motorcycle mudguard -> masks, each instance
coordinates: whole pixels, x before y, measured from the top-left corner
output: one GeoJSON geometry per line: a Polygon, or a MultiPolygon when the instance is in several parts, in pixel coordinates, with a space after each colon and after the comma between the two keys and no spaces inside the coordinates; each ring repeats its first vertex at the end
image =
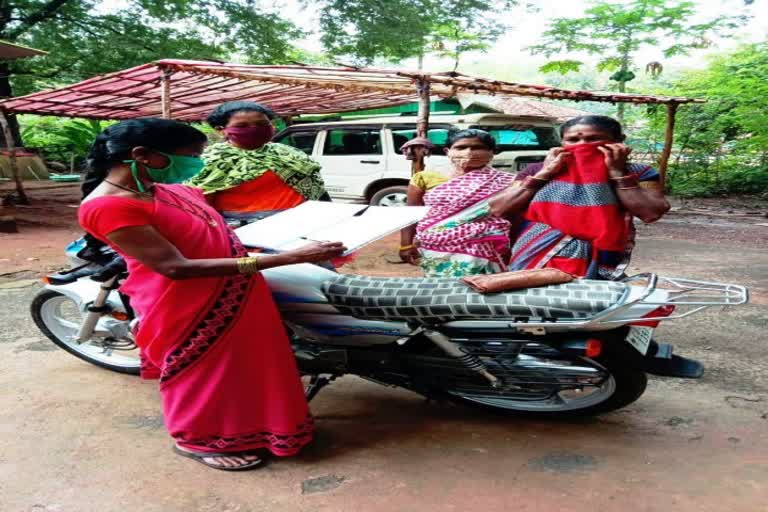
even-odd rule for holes
{"type": "MultiPolygon", "coordinates": [[[[68,297],[74,301],[82,308],[86,305],[94,301],[100,290],[100,284],[88,278],[81,278],[74,282],[62,285],[46,285],[46,289],[55,291],[68,297]]],[[[125,308],[117,291],[112,291],[109,296],[107,301],[113,310],[125,311],[125,308]]]]}
{"type": "Polygon", "coordinates": [[[607,344],[608,351],[613,358],[623,361],[629,366],[653,375],[681,378],[697,379],[702,377],[704,372],[704,365],[695,360],[672,354],[672,347],[665,343],[659,343],[654,340],[649,347],[648,354],[644,356],[639,353],[632,347],[623,341],[607,344]]]}
{"type": "Polygon", "coordinates": [[[669,358],[647,357],[643,358],[645,363],[639,366],[641,369],[650,374],[661,376],[683,378],[697,379],[702,377],[704,372],[704,368],[703,364],[695,360],[676,355],[669,358]]]}

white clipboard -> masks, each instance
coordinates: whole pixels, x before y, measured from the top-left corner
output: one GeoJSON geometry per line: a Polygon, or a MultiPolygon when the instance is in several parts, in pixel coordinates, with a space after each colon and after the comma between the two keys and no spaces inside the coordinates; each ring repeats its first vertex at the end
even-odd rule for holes
{"type": "Polygon", "coordinates": [[[407,226],[417,223],[428,211],[429,207],[374,207],[357,204],[345,204],[315,201],[308,201],[298,206],[234,230],[245,246],[281,251],[294,249],[316,241],[341,241],[347,248],[346,255],[407,226]]]}

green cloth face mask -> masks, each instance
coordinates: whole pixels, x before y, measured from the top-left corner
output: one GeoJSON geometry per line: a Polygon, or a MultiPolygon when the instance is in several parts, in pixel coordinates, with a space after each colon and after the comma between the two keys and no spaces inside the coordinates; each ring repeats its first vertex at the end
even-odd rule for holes
{"type": "MultiPolygon", "coordinates": [[[[148,175],[153,182],[167,184],[183,183],[198,174],[204,168],[204,161],[199,157],[169,154],[159,151],[154,151],[170,159],[169,163],[166,167],[158,169],[152,168],[145,165],[148,175]]],[[[135,160],[125,160],[124,163],[130,164],[131,172],[138,189],[141,193],[147,191],[138,176],[139,170],[139,163],[135,160]]]]}

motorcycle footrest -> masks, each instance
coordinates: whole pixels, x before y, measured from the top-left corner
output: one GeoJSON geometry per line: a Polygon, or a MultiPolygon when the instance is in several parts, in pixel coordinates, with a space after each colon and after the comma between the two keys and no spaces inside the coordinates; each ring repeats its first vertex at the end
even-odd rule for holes
{"type": "Polygon", "coordinates": [[[663,359],[671,359],[673,356],[673,345],[666,343],[656,343],[655,352],[653,356],[654,358],[663,359]]]}
{"type": "Polygon", "coordinates": [[[700,362],[680,356],[674,355],[666,360],[658,357],[646,358],[643,365],[643,370],[654,375],[672,377],[697,379],[703,376],[704,371],[704,367],[700,362]]]}

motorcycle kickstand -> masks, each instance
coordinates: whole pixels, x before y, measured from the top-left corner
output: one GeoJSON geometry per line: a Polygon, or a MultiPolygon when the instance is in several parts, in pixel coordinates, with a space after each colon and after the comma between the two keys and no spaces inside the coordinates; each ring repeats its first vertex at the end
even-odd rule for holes
{"type": "Polygon", "coordinates": [[[337,375],[332,375],[312,374],[310,377],[310,381],[305,387],[305,395],[307,402],[310,402],[320,391],[322,389],[336,379],[337,375]]]}

